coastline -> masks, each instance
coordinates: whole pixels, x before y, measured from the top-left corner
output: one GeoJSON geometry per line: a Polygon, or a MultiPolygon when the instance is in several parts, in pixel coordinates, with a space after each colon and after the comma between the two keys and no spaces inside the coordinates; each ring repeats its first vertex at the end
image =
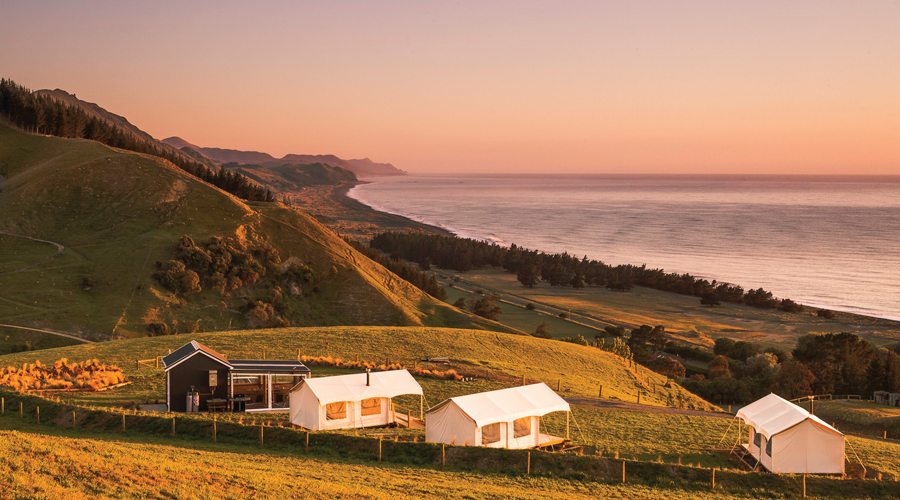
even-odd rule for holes
{"type": "MultiPolygon", "coordinates": [[[[352,207],[361,213],[365,213],[367,219],[374,221],[383,218],[388,219],[401,226],[400,230],[408,230],[412,228],[437,234],[457,236],[491,242],[504,243],[482,235],[465,234],[452,228],[437,223],[419,220],[366,203],[363,199],[354,196],[354,188],[374,181],[362,180],[358,182],[346,185],[334,190],[333,194],[335,202],[352,207]]],[[[900,327],[900,320],[890,317],[886,317],[838,308],[832,309],[836,306],[802,303],[809,309],[828,309],[840,315],[844,315],[858,323],[869,323],[871,327],[886,326],[893,330],[900,327]]],[[[389,228],[382,228],[382,230],[389,231],[395,229],[389,228]]],[[[690,273],[697,276],[705,277],[695,273],[690,273]]]]}
{"type": "Polygon", "coordinates": [[[415,231],[449,236],[454,233],[435,225],[419,222],[404,216],[375,209],[356,199],[348,193],[357,186],[369,182],[364,180],[327,185],[306,187],[297,192],[283,193],[293,204],[306,211],[320,222],[330,227],[346,238],[368,240],[378,232],[389,231],[415,231]]]}

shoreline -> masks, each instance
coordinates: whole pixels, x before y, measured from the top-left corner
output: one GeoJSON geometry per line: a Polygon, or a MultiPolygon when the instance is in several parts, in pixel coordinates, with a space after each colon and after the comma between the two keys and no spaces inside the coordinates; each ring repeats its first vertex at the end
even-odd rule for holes
{"type": "MultiPolygon", "coordinates": [[[[358,198],[354,197],[351,193],[357,186],[374,182],[369,180],[361,180],[355,183],[348,183],[333,192],[337,202],[355,206],[357,210],[361,210],[382,216],[405,221],[407,225],[421,227],[427,232],[445,235],[450,235],[462,238],[470,238],[483,241],[503,244],[490,238],[486,238],[475,235],[466,235],[456,231],[452,228],[429,222],[418,220],[402,214],[375,207],[358,198]]],[[[851,316],[860,320],[878,321],[889,322],[896,325],[900,325],[900,319],[880,316],[841,309],[833,309],[834,306],[827,306],[804,303],[800,304],[809,309],[826,309],[839,314],[851,316]]],[[[702,278],[714,279],[697,274],[689,273],[702,278]]]]}

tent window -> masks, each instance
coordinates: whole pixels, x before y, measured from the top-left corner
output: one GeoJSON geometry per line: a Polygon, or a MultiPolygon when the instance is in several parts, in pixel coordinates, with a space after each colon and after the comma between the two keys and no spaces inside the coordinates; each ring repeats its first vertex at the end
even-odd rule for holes
{"type": "Polygon", "coordinates": [[[373,415],[377,415],[381,414],[381,398],[371,398],[369,399],[365,399],[361,401],[361,416],[373,415]]]}
{"type": "Polygon", "coordinates": [[[482,444],[489,444],[501,441],[500,440],[501,426],[499,422],[482,427],[482,444]]]}
{"type": "Polygon", "coordinates": [[[772,441],[770,438],[768,441],[767,439],[766,450],[766,455],[770,457],[772,456],[772,441]]]}
{"type": "Polygon", "coordinates": [[[347,415],[347,402],[334,402],[326,405],[326,420],[336,420],[345,419],[347,415]]]}
{"type": "Polygon", "coordinates": [[[514,420],[514,437],[517,438],[530,435],[531,433],[531,417],[525,417],[518,419],[514,420]]]}
{"type": "Polygon", "coordinates": [[[757,448],[761,446],[761,434],[757,432],[754,431],[754,436],[753,440],[754,444],[757,448]]]}

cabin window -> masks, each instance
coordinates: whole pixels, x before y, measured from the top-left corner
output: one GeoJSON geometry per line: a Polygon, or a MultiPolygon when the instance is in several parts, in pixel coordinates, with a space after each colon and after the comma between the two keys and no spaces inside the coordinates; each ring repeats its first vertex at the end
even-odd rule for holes
{"type": "Polygon", "coordinates": [[[295,379],[293,375],[274,375],[273,378],[273,384],[290,384],[294,383],[295,379]]]}
{"type": "Polygon", "coordinates": [[[754,438],[753,440],[754,444],[757,448],[761,446],[761,434],[757,432],[754,431],[754,438]]]}
{"type": "Polygon", "coordinates": [[[531,417],[525,417],[518,419],[514,420],[514,437],[517,438],[530,435],[531,433],[531,417]]]}
{"type": "Polygon", "coordinates": [[[326,420],[339,420],[347,418],[347,402],[334,402],[326,405],[326,420]]]}
{"type": "Polygon", "coordinates": [[[482,444],[488,444],[495,443],[500,441],[501,427],[501,423],[496,423],[482,427],[482,444]]]}
{"type": "Polygon", "coordinates": [[[770,438],[768,441],[767,439],[766,450],[766,455],[770,457],[772,456],[772,441],[770,438]]]}
{"type": "Polygon", "coordinates": [[[369,399],[365,399],[361,401],[361,415],[364,416],[373,415],[377,415],[381,414],[381,398],[371,398],[369,399]]]}
{"type": "Polygon", "coordinates": [[[256,376],[234,376],[233,381],[234,385],[260,385],[260,377],[256,376]]]}

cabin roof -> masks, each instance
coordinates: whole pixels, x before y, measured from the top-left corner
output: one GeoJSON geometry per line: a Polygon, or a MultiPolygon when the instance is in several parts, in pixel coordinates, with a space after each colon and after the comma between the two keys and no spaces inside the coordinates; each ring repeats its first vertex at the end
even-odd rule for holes
{"type": "Polygon", "coordinates": [[[162,359],[163,364],[167,372],[174,366],[198,353],[201,353],[230,368],[231,366],[225,356],[202,344],[194,340],[177,349],[162,359]]]}

